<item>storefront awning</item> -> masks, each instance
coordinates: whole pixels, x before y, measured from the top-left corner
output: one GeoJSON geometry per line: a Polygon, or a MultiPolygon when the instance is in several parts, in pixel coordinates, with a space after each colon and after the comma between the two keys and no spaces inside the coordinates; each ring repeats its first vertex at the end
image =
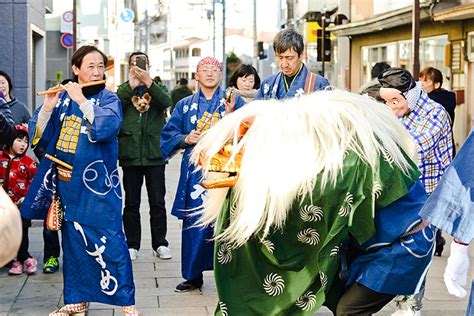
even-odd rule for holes
{"type": "MultiPolygon", "coordinates": [[[[346,36],[366,34],[396,27],[412,23],[412,6],[407,7],[381,14],[365,20],[353,22],[337,26],[328,27],[327,29],[337,36],[346,36]]],[[[423,10],[429,8],[429,3],[422,3],[420,6],[420,20],[422,20],[430,18],[429,10],[423,10]]]]}
{"type": "Polygon", "coordinates": [[[463,20],[471,18],[474,18],[474,4],[470,3],[472,4],[468,4],[456,6],[441,12],[434,14],[434,20],[437,21],[463,20]]]}

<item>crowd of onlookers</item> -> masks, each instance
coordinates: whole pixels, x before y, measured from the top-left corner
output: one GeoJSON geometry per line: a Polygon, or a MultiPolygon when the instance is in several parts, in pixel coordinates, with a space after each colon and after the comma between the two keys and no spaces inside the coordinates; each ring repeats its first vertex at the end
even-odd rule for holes
{"type": "MultiPolygon", "coordinates": [[[[0,70],[0,130],[3,149],[0,154],[0,183],[22,213],[23,232],[21,245],[15,260],[9,264],[9,275],[32,274],[37,271],[37,261],[28,251],[28,228],[33,218],[44,218],[52,196],[59,196],[65,214],[62,230],[65,294],[65,305],[51,315],[86,312],[90,300],[123,306],[125,315],[136,315],[131,262],[140,255],[141,239],[140,203],[144,179],[149,203],[151,241],[154,255],[162,259],[170,259],[172,255],[167,238],[167,214],[165,204],[165,165],[177,151],[183,155],[179,182],[171,214],[182,220],[182,275],[185,280],[176,286],[175,292],[185,292],[202,288],[204,271],[213,269],[214,259],[213,226],[199,227],[199,214],[188,210],[200,210],[207,199],[207,189],[201,185],[202,172],[190,163],[191,151],[204,133],[223,117],[254,100],[288,99],[331,87],[324,77],[314,73],[302,62],[304,46],[301,35],[293,30],[284,30],[276,36],[273,46],[280,71],[262,81],[253,65],[241,64],[230,77],[226,89],[221,88],[222,64],[213,57],[205,57],[198,63],[194,80],[198,87],[190,87],[187,78],[180,78],[171,93],[158,77],[150,78],[148,55],[136,51],[129,56],[128,80],[119,86],[116,93],[106,90],[103,85],[93,85],[86,88],[80,85],[103,80],[107,57],[99,50],[91,46],[80,48],[72,57],[74,78],[61,84],[62,92],[47,93],[43,104],[31,116],[25,104],[14,98],[14,86],[9,74],[0,70]],[[71,273],[72,269],[95,268],[101,277],[78,281],[79,272],[71,273]],[[118,282],[123,282],[119,289],[103,284],[104,274],[118,282]],[[93,256],[89,250],[87,240],[104,247],[93,256]],[[54,163],[43,154],[53,155],[61,163],[54,163]],[[33,196],[38,193],[45,193],[43,203],[33,196]],[[119,180],[117,162],[123,170],[123,178],[119,180]],[[121,182],[124,189],[124,209],[121,203],[121,182]],[[29,156],[33,147],[36,157],[29,156]]],[[[434,190],[455,152],[452,137],[456,101],[455,94],[442,88],[443,74],[437,69],[427,66],[416,79],[407,70],[379,62],[372,68],[372,80],[362,86],[359,92],[387,104],[418,145],[418,166],[421,172],[420,179],[428,195],[434,190]]],[[[55,273],[59,267],[61,249],[57,231],[44,230],[44,273],[55,273]]],[[[423,293],[422,289],[418,295],[395,298],[402,309],[404,304],[414,311],[420,311],[423,293]]],[[[445,241],[438,230],[435,255],[441,256],[445,241]]],[[[395,295],[382,299],[390,301],[395,295]]]]}

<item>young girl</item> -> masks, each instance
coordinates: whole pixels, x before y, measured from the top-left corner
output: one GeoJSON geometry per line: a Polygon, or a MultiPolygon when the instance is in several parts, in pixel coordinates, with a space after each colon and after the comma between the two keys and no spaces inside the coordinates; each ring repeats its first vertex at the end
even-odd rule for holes
{"type": "MultiPolygon", "coordinates": [[[[29,139],[26,127],[17,124],[16,129],[17,135],[13,142],[0,153],[0,183],[15,204],[19,207],[23,201],[37,168],[36,164],[33,159],[25,154],[29,144],[29,139]]],[[[16,259],[9,270],[9,275],[21,275],[24,271],[29,275],[37,272],[37,260],[29,254],[28,250],[29,244],[28,231],[31,221],[22,218],[23,233],[22,240],[16,259]]]]}

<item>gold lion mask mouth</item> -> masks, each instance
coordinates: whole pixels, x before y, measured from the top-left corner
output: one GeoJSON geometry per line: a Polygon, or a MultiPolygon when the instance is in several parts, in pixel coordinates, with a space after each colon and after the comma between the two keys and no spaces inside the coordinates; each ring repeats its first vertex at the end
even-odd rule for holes
{"type": "MultiPolygon", "coordinates": [[[[210,172],[208,178],[202,181],[203,188],[209,189],[222,188],[234,186],[237,182],[241,164],[243,152],[243,148],[231,159],[237,144],[233,144],[232,140],[230,140],[210,159],[210,163],[206,171],[210,172]]],[[[242,122],[239,127],[238,142],[242,138],[250,127],[252,123],[246,122],[242,122]]],[[[207,159],[202,152],[200,155],[200,165],[205,169],[204,163],[207,159]]]]}

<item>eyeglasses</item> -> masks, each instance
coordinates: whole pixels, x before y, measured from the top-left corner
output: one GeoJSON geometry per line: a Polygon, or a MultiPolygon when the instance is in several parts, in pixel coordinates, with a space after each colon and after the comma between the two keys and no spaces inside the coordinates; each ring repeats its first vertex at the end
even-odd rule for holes
{"type": "Polygon", "coordinates": [[[216,74],[220,72],[221,70],[217,68],[213,68],[211,69],[199,69],[199,72],[207,74],[209,73],[216,74]]]}

